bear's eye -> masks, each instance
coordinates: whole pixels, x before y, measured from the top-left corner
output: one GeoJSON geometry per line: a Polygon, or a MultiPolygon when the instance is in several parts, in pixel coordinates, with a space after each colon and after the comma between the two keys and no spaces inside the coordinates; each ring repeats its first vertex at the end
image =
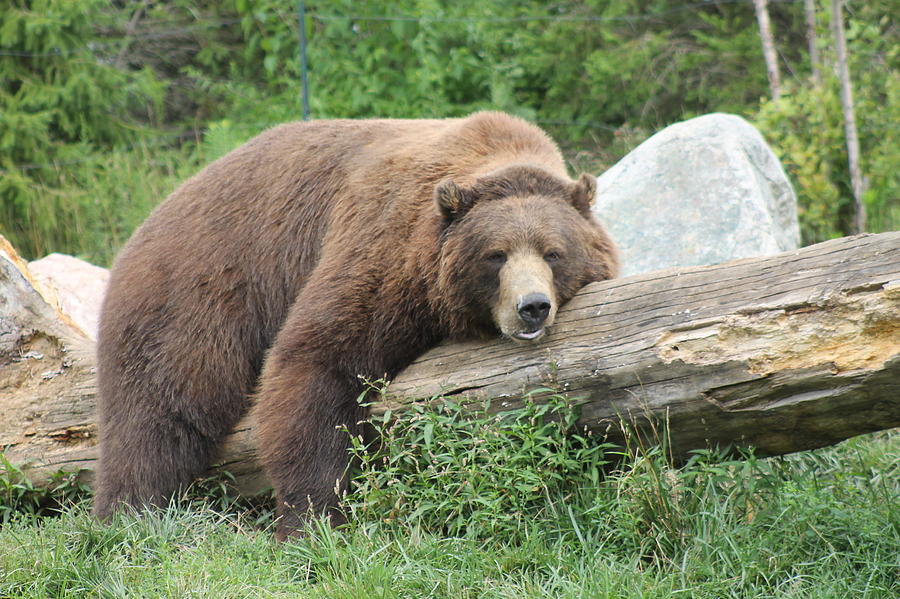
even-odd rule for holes
{"type": "Polygon", "coordinates": [[[550,250],[544,254],[544,260],[551,263],[559,261],[561,259],[561,255],[559,252],[550,250]]]}
{"type": "Polygon", "coordinates": [[[507,257],[505,252],[501,251],[494,251],[489,253],[485,256],[485,260],[490,263],[495,264],[501,264],[505,263],[507,257]]]}

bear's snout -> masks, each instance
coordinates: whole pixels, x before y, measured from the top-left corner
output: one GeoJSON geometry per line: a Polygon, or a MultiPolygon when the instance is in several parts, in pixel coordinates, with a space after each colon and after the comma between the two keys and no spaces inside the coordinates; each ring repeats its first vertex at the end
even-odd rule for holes
{"type": "Polygon", "coordinates": [[[545,335],[546,327],[552,324],[557,309],[552,270],[538,253],[531,248],[511,252],[500,273],[498,301],[493,310],[493,315],[497,326],[504,335],[518,341],[534,341],[545,335]]]}
{"type": "Polygon", "coordinates": [[[552,305],[550,298],[546,295],[542,293],[532,293],[522,298],[517,307],[517,311],[520,317],[525,324],[535,329],[541,326],[547,318],[550,312],[552,305]]]}

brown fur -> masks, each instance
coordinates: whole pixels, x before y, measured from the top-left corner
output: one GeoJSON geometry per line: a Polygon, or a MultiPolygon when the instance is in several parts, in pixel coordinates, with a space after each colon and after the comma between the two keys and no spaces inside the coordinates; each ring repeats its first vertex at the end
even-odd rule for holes
{"type": "Polygon", "coordinates": [[[364,413],[356,401],[363,388],[359,377],[392,376],[442,338],[497,335],[498,301],[512,301],[529,290],[501,289],[501,280],[533,280],[506,271],[516,265],[547,261],[538,277],[553,289],[552,312],[586,283],[615,275],[615,248],[588,210],[595,189],[592,176],[570,181],[557,148],[542,131],[522,121],[499,113],[480,113],[465,119],[334,121],[286,124],[267,131],[189,179],[152,213],[118,256],[103,308],[98,348],[101,461],[95,513],[104,518],[120,504],[159,504],[207,469],[222,438],[247,411],[255,394],[260,458],[278,493],[281,537],[296,530],[309,509],[334,512],[337,490],[346,488],[347,436],[338,427],[357,432],[364,413]]]}

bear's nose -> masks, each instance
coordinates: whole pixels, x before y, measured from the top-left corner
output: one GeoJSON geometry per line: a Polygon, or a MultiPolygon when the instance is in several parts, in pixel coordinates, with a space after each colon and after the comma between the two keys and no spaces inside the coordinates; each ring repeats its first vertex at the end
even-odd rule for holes
{"type": "Polygon", "coordinates": [[[533,293],[525,296],[521,299],[517,307],[518,314],[524,322],[530,326],[537,327],[541,325],[546,319],[549,314],[551,307],[551,302],[549,297],[542,293],[533,293]]]}

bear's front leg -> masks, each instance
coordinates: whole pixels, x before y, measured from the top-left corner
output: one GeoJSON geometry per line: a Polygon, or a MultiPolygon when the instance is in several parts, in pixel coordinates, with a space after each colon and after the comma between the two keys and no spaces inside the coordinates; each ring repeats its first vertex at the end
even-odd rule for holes
{"type": "Polygon", "coordinates": [[[357,377],[345,375],[334,367],[304,359],[285,360],[282,353],[274,350],[263,374],[255,408],[257,437],[261,462],[276,489],[279,515],[276,537],[280,540],[297,533],[305,519],[311,515],[329,514],[333,525],[342,523],[344,518],[337,505],[347,486],[350,437],[359,433],[366,412],[357,401],[364,387],[357,377]]]}

